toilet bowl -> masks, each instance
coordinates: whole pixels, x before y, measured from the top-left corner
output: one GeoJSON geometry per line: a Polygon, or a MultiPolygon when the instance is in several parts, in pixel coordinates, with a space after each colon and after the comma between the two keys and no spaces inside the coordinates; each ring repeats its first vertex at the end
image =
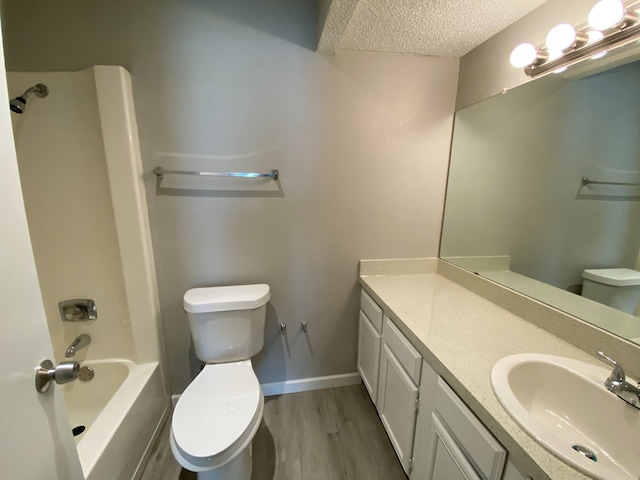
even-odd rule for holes
{"type": "MultiPolygon", "coordinates": [[[[182,394],[173,414],[170,442],[173,453],[181,465],[191,471],[202,473],[212,471],[210,476],[200,475],[199,478],[214,479],[225,478],[220,467],[227,466],[227,470],[243,468],[243,463],[251,461],[249,446],[261,422],[264,403],[264,398],[250,361],[243,361],[229,364],[207,365],[182,394]],[[242,453],[246,450],[250,458],[242,458],[242,453]],[[240,465],[228,465],[235,462],[240,465]]],[[[231,478],[243,478],[236,472],[231,478]]],[[[249,462],[249,477],[251,471],[249,462]]]]}
{"type": "Polygon", "coordinates": [[[180,397],[174,410],[171,427],[170,442],[173,455],[181,466],[198,474],[198,480],[249,480],[251,476],[251,443],[261,423],[264,406],[264,397],[250,360],[263,347],[266,304],[270,297],[269,287],[265,285],[248,285],[229,287],[212,287],[189,290],[185,295],[183,305],[189,320],[196,356],[206,364],[180,397]]]}

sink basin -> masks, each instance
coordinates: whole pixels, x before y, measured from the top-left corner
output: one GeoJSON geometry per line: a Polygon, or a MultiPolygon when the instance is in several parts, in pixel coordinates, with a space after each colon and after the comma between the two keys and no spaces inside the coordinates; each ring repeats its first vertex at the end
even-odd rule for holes
{"type": "Polygon", "coordinates": [[[521,354],[506,357],[495,364],[491,376],[492,385],[498,399],[513,419],[538,442],[558,457],[589,476],[604,480],[638,480],[640,476],[640,411],[606,390],[603,383],[612,370],[580,361],[555,356],[536,354],[521,354]]]}

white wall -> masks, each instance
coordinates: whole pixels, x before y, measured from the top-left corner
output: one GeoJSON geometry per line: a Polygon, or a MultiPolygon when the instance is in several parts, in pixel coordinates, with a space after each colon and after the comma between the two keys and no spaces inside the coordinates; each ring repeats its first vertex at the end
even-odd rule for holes
{"type": "Polygon", "coordinates": [[[553,77],[545,78],[458,112],[456,120],[441,252],[442,256],[466,256],[511,255],[511,270],[563,289],[582,283],[581,274],[585,268],[635,267],[640,239],[640,189],[633,187],[581,187],[582,176],[603,181],[640,182],[640,134],[640,61],[572,82],[553,77]]]}
{"type": "Polygon", "coordinates": [[[181,306],[183,291],[195,286],[256,282],[270,283],[273,295],[268,313],[265,348],[254,364],[262,383],[355,371],[358,296],[357,261],[362,258],[437,256],[457,77],[458,60],[364,53],[323,56],[313,52],[318,21],[315,3],[290,0],[255,1],[123,2],[103,4],[74,1],[55,3],[25,1],[6,4],[7,61],[11,70],[47,69],[70,70],[102,63],[122,64],[132,72],[137,115],[140,130],[158,280],[174,392],[182,391],[197,368],[181,306]],[[266,171],[278,167],[282,176],[280,194],[158,190],[151,169],[168,158],[160,152],[173,153],[180,167],[266,171]],[[276,324],[288,323],[288,345],[283,344],[276,324]],[[300,321],[309,323],[309,343],[300,332],[300,321]]]}
{"type": "Polygon", "coordinates": [[[15,97],[36,83],[43,83],[49,87],[49,95],[41,100],[32,94],[23,115],[12,114],[20,175],[39,281],[56,360],[62,362],[67,347],[81,332],[92,336],[92,343],[76,355],[77,360],[117,357],[134,358],[130,319],[106,166],[93,69],[73,73],[32,72],[30,73],[7,73],[10,97],[15,97]],[[58,309],[58,302],[75,298],[90,298],[95,300],[98,310],[98,320],[85,322],[62,322],[58,309]]]}

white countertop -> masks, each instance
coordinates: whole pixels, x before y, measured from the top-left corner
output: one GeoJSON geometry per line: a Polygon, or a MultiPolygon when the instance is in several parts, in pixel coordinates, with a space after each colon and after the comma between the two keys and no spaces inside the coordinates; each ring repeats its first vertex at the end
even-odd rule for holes
{"type": "Polygon", "coordinates": [[[541,446],[514,422],[498,401],[491,387],[490,376],[494,364],[503,357],[520,353],[539,353],[563,356],[600,365],[595,358],[446,278],[435,273],[424,274],[364,275],[359,278],[363,288],[370,294],[434,369],[454,390],[504,446],[520,470],[536,480],[551,479],[585,479],[589,478],[561,461],[541,446]]]}

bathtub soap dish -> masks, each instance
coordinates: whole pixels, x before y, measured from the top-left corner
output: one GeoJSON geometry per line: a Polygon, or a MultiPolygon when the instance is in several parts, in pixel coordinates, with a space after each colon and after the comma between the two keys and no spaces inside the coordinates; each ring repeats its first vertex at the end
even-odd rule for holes
{"type": "Polygon", "coordinates": [[[90,299],[72,299],[68,300],[65,300],[58,303],[59,310],[62,320],[65,321],[75,322],[82,321],[94,320],[98,318],[97,312],[97,308],[94,301],[90,299]]]}

